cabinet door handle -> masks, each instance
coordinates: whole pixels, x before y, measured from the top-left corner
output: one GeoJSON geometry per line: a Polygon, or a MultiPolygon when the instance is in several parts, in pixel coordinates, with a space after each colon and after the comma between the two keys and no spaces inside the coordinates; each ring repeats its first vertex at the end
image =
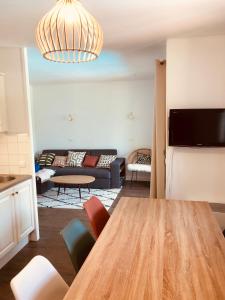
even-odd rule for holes
{"type": "Polygon", "coordinates": [[[17,195],[20,193],[18,191],[14,193],[17,195]]]}
{"type": "Polygon", "coordinates": [[[10,194],[13,196],[16,194],[14,193],[10,194]]]}

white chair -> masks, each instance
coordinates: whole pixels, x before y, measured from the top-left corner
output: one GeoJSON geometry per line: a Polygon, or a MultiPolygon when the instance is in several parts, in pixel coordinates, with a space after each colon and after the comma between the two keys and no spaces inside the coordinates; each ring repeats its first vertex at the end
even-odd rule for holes
{"type": "Polygon", "coordinates": [[[62,300],[67,292],[69,287],[53,266],[45,257],[41,256],[36,256],[11,280],[10,285],[16,300],[62,300]]]}
{"type": "Polygon", "coordinates": [[[138,157],[138,155],[144,154],[145,155],[150,155],[151,157],[151,149],[146,148],[142,148],[134,151],[128,156],[127,165],[127,170],[132,173],[131,178],[131,183],[133,180],[134,174],[136,174],[136,182],[137,180],[137,176],[138,172],[149,173],[150,175],[151,171],[151,164],[137,163],[138,157]]]}

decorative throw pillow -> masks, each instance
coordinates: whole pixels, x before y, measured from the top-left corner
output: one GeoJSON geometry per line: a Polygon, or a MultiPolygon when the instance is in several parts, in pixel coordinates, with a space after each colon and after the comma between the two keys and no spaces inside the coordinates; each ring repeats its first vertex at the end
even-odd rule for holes
{"type": "Polygon", "coordinates": [[[84,160],[83,165],[85,167],[93,167],[93,169],[96,165],[99,159],[99,157],[97,156],[86,155],[84,160]]]}
{"type": "Polygon", "coordinates": [[[151,156],[147,154],[139,153],[137,153],[137,162],[135,163],[139,164],[143,164],[150,165],[151,163],[151,156]]]}
{"type": "Polygon", "coordinates": [[[118,157],[115,155],[101,155],[97,165],[97,168],[110,168],[110,164],[118,157]]]}
{"type": "Polygon", "coordinates": [[[44,153],[46,154],[41,154],[41,155],[38,162],[40,166],[51,166],[53,162],[55,157],[55,153],[44,153]]]}
{"type": "Polygon", "coordinates": [[[74,167],[80,167],[82,166],[82,162],[83,162],[86,152],[75,152],[69,151],[67,161],[67,163],[65,163],[69,166],[74,167]]]}
{"type": "Polygon", "coordinates": [[[57,167],[63,167],[61,168],[65,167],[67,159],[67,157],[65,156],[55,156],[54,162],[53,162],[52,166],[57,167]]]}

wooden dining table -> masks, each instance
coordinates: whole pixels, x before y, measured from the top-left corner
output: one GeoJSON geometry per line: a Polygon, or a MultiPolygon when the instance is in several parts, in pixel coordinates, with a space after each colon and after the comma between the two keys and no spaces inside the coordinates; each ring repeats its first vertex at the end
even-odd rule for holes
{"type": "Polygon", "coordinates": [[[123,197],[119,202],[108,222],[82,267],[76,276],[64,299],[69,300],[100,300],[104,299],[121,300],[159,300],[163,299],[180,300],[225,300],[225,240],[214,216],[207,202],[203,202],[123,197]]]}

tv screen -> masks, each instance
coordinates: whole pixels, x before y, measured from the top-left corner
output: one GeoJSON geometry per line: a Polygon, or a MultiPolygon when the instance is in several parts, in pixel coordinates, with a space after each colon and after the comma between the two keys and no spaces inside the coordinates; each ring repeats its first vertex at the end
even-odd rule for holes
{"type": "Polygon", "coordinates": [[[169,146],[192,147],[225,147],[225,109],[171,109],[169,119],[169,146]]]}

